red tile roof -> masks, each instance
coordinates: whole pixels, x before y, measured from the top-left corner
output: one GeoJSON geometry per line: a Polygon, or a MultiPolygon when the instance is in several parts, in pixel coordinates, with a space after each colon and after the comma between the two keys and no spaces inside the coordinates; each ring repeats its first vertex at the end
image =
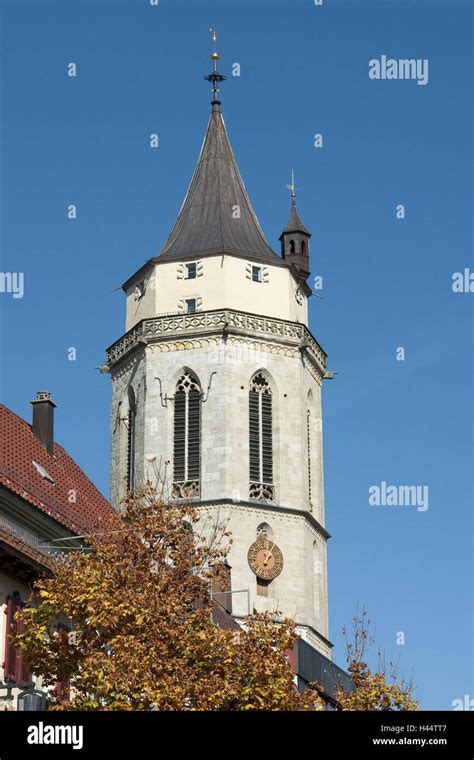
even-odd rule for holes
{"type": "Polygon", "coordinates": [[[23,499],[39,509],[70,530],[78,535],[95,532],[119,526],[120,518],[112,507],[63,448],[55,443],[52,457],[33,434],[31,426],[6,407],[0,403],[0,483],[23,499]],[[42,466],[54,481],[54,486],[43,478],[33,464],[33,460],[42,466]],[[70,498],[75,493],[75,504],[70,498]]]}

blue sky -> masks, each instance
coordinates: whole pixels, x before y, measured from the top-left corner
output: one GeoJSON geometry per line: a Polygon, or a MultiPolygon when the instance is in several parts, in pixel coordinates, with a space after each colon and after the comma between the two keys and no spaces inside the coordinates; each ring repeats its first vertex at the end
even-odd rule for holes
{"type": "Polygon", "coordinates": [[[474,695],[472,593],[472,293],[452,293],[452,273],[472,268],[472,4],[467,2],[330,2],[317,8],[311,0],[231,2],[162,1],[154,8],[146,0],[95,2],[10,2],[0,1],[1,167],[1,271],[25,272],[25,297],[0,294],[1,401],[29,420],[29,402],[40,388],[50,389],[57,404],[56,436],[106,495],[108,488],[110,378],[94,369],[104,361],[104,349],[124,332],[124,300],[119,285],[161,248],[179,209],[201,144],[209,112],[209,26],[218,28],[222,72],[230,76],[232,63],[241,63],[241,77],[229,77],[222,87],[223,113],[242,174],[268,240],[274,246],[290,212],[287,184],[291,168],[295,168],[300,216],[312,232],[312,272],[323,277],[322,299],[311,299],[310,329],[329,354],[329,366],[339,374],[323,388],[327,527],[333,536],[329,555],[331,639],[335,642],[334,659],[343,665],[342,625],[349,624],[357,603],[367,605],[387,661],[400,658],[400,669],[411,676],[425,709],[451,709],[452,700],[474,695]],[[369,80],[368,61],[383,56],[429,60],[429,83],[424,87],[411,80],[369,80]],[[381,483],[429,486],[429,508],[369,506],[368,488],[381,483]],[[159,150],[148,148],[151,132],[159,133],[159,150]],[[66,208],[76,203],[79,218],[67,220],[66,208]],[[77,63],[77,78],[65,76],[69,62],[77,63]],[[313,147],[314,133],[323,133],[323,149],[313,147]],[[406,219],[396,219],[396,204],[405,204],[406,219]],[[396,361],[396,347],[405,348],[405,361],[396,361]],[[68,347],[77,349],[77,361],[68,361],[68,347]],[[396,645],[396,633],[405,633],[405,645],[396,645]]]}

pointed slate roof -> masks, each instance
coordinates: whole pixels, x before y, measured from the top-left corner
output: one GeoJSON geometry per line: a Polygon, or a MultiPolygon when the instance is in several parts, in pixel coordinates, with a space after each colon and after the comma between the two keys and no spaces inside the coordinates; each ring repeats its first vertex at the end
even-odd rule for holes
{"type": "Polygon", "coordinates": [[[307,228],[305,227],[300,218],[296,206],[296,202],[295,198],[292,198],[292,203],[290,215],[288,222],[281,235],[280,238],[287,233],[300,232],[305,234],[311,237],[311,234],[307,228]]]}
{"type": "Polygon", "coordinates": [[[218,102],[214,102],[206,134],[192,179],[174,227],[160,253],[158,258],[171,257],[183,258],[215,253],[234,253],[281,260],[267,242],[253,209],[231,147],[218,102]],[[239,208],[241,217],[235,216],[235,206],[239,208]]]}

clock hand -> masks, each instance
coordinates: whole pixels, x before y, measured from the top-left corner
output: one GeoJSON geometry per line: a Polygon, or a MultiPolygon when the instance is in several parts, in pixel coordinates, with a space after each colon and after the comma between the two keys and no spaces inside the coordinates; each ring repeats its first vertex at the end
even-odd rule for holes
{"type": "Polygon", "coordinates": [[[265,550],[265,553],[264,564],[267,564],[268,562],[268,561],[272,555],[275,544],[273,544],[273,545],[269,550],[265,550]]]}
{"type": "Polygon", "coordinates": [[[275,546],[275,544],[274,542],[269,550],[267,550],[267,558],[271,557],[273,553],[273,550],[275,546]]]}

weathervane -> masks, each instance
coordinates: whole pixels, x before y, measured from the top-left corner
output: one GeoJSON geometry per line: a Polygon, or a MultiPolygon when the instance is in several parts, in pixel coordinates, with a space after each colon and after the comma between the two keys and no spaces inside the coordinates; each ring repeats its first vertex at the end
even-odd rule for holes
{"type": "Polygon", "coordinates": [[[292,169],[291,174],[291,183],[287,185],[287,189],[291,190],[291,192],[292,204],[295,205],[296,199],[295,185],[294,176],[294,172],[292,169]]]}
{"type": "Polygon", "coordinates": [[[210,56],[210,57],[213,62],[213,71],[204,77],[205,80],[213,83],[213,100],[211,101],[212,105],[220,105],[220,101],[218,97],[219,92],[218,83],[223,81],[227,78],[217,71],[217,62],[220,57],[216,50],[216,43],[217,37],[215,29],[210,28],[209,31],[210,31],[213,43],[213,51],[210,56]]]}
{"type": "MultiPolygon", "coordinates": [[[[214,51],[213,52],[213,56],[210,57],[216,56],[216,45],[217,37],[216,30],[211,28],[209,30],[211,34],[213,42],[214,51]]],[[[218,53],[217,56],[218,58],[218,53]]]]}

